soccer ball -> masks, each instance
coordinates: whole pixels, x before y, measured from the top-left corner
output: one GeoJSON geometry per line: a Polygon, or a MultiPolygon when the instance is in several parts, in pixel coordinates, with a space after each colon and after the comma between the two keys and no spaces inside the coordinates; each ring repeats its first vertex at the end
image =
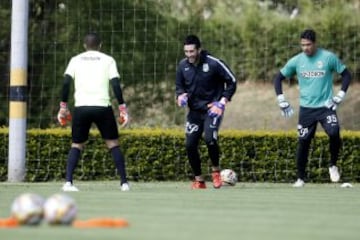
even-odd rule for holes
{"type": "Polygon", "coordinates": [[[222,183],[222,184],[226,186],[227,185],[234,186],[236,183],[238,179],[236,173],[231,169],[224,169],[220,172],[222,183]]]}
{"type": "Polygon", "coordinates": [[[44,198],[39,195],[32,193],[24,193],[15,198],[11,206],[11,217],[15,218],[21,225],[35,225],[39,224],[42,220],[43,216],[43,210],[44,198]]]}
{"type": "Polygon", "coordinates": [[[59,193],[51,196],[47,199],[44,205],[44,218],[47,223],[53,225],[69,225],[73,222],[76,217],[77,213],[77,206],[75,200],[69,196],[65,194],[59,194],[59,193]]]}

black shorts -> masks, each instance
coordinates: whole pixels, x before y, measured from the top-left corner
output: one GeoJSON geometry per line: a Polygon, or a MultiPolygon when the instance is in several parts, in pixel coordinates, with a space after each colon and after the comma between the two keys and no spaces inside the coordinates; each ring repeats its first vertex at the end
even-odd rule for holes
{"type": "Polygon", "coordinates": [[[187,116],[186,129],[185,129],[187,141],[190,143],[197,142],[202,136],[203,131],[204,133],[205,141],[209,141],[213,140],[217,141],[218,136],[218,132],[222,121],[223,116],[214,118],[215,117],[210,117],[207,112],[198,111],[194,111],[190,110],[187,116]]]}
{"type": "Polygon", "coordinates": [[[79,107],[75,107],[73,114],[72,127],[72,139],[73,143],[82,143],[88,140],[89,133],[92,123],[95,123],[100,132],[103,139],[108,140],[118,139],[119,135],[117,126],[113,110],[111,106],[107,107],[93,106],[81,106],[79,107]]]}
{"type": "Polygon", "coordinates": [[[318,121],[320,123],[327,134],[330,135],[339,134],[340,129],[338,120],[336,112],[325,107],[321,108],[312,108],[300,107],[299,115],[298,128],[298,135],[299,139],[303,139],[305,140],[313,138],[315,134],[318,121]]]}

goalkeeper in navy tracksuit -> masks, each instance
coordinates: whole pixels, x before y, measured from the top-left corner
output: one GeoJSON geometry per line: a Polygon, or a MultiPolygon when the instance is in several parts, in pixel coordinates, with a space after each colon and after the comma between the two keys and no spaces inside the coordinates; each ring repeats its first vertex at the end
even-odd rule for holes
{"type": "Polygon", "coordinates": [[[203,132],[209,155],[212,165],[212,175],[213,185],[216,189],[221,187],[219,160],[218,132],[225,108],[225,106],[231,99],[236,90],[236,79],[234,75],[227,65],[219,59],[212,56],[206,51],[201,49],[201,44],[199,38],[194,35],[188,35],[184,42],[184,52],[186,57],[179,63],[176,74],[176,99],[178,106],[184,107],[187,105],[189,109],[186,124],[186,149],[188,158],[195,177],[192,187],[193,189],[206,188],[203,176],[201,170],[201,162],[198,149],[199,142],[203,132]]]}

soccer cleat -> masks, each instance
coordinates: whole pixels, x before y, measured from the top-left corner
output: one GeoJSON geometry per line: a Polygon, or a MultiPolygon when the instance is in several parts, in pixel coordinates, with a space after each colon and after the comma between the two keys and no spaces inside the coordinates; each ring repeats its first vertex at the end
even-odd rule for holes
{"type": "Polygon", "coordinates": [[[195,181],[197,180],[193,181],[192,185],[191,186],[192,189],[206,189],[206,185],[204,181],[195,181]]]}
{"type": "Polygon", "coordinates": [[[297,179],[297,180],[292,186],[297,188],[304,187],[305,183],[302,179],[298,178],[300,179],[297,179]]]}
{"type": "Polygon", "coordinates": [[[80,190],[76,187],[70,182],[67,182],[63,185],[62,190],[65,192],[76,192],[80,190]]]}
{"type": "Polygon", "coordinates": [[[332,167],[329,167],[329,172],[331,181],[334,182],[338,182],[340,179],[340,175],[338,169],[334,164],[332,167]]]}
{"type": "Polygon", "coordinates": [[[120,188],[122,192],[123,191],[129,191],[130,189],[130,185],[129,184],[125,182],[125,183],[122,184],[120,188]]]}
{"type": "Polygon", "coordinates": [[[213,187],[216,188],[220,188],[222,185],[221,177],[220,172],[221,171],[213,171],[212,174],[213,187]]]}

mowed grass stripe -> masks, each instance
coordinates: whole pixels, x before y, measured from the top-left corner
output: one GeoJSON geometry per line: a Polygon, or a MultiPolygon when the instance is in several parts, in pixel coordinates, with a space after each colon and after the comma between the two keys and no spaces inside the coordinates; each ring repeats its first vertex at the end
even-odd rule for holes
{"type": "MultiPolygon", "coordinates": [[[[359,239],[358,230],[360,226],[360,192],[359,185],[355,184],[353,188],[347,189],[340,188],[340,184],[307,184],[305,188],[295,189],[289,184],[259,183],[240,183],[233,187],[225,187],[221,189],[213,189],[208,182],[208,189],[202,190],[190,190],[190,182],[166,182],[132,183],[132,188],[130,192],[120,192],[118,182],[109,182],[75,182],[81,191],[68,194],[75,198],[79,207],[79,219],[85,219],[93,217],[119,217],[127,219],[130,223],[130,227],[125,229],[102,229],[84,230],[62,227],[50,227],[44,224],[36,228],[19,228],[15,230],[0,230],[1,239],[33,239],[44,240],[62,238],[78,240],[87,239],[144,239],[148,240],[170,239],[174,240],[187,239],[223,239],[228,238],[261,240],[266,239],[325,239],[359,239]]],[[[50,183],[24,183],[20,184],[0,183],[0,217],[7,217],[12,199],[22,192],[34,192],[44,196],[48,196],[60,191],[61,183],[48,182],[50,183]]]]}

